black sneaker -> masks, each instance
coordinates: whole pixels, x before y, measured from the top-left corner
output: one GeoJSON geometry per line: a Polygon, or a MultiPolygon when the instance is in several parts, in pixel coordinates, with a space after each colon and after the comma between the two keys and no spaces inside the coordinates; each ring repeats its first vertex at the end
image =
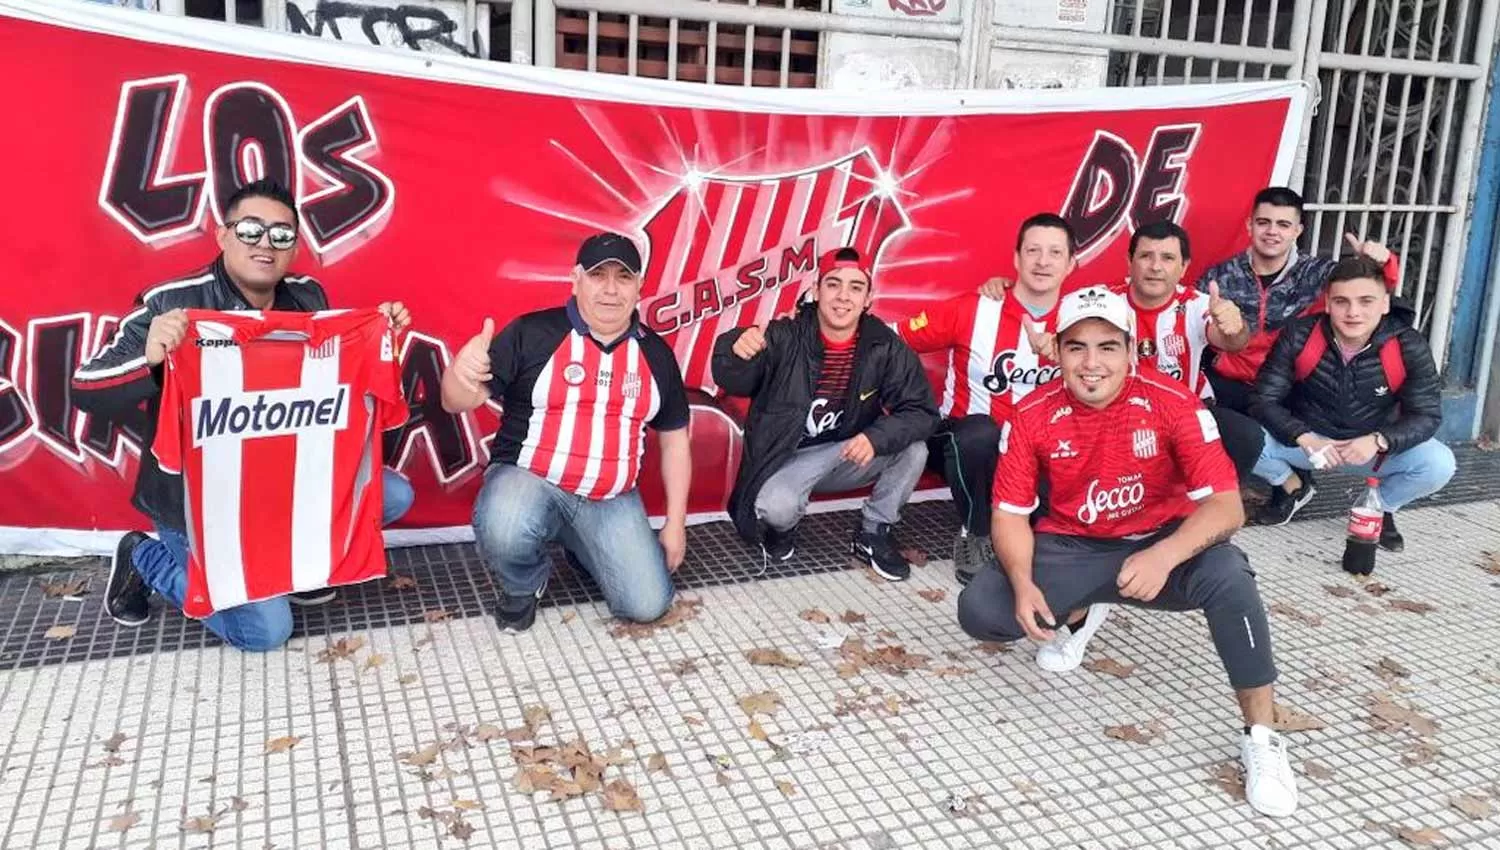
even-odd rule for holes
{"type": "Polygon", "coordinates": [[[534,594],[513,596],[502,593],[495,615],[498,624],[502,633],[519,634],[529,630],[534,624],[539,601],[547,589],[547,582],[544,582],[534,594]]]}
{"type": "Polygon", "coordinates": [[[321,606],[332,602],[337,596],[337,590],[333,588],[323,588],[318,590],[289,593],[289,601],[293,604],[305,607],[321,606]]]}
{"type": "Polygon", "coordinates": [[[911,566],[899,552],[887,524],[879,524],[875,533],[866,533],[860,528],[851,542],[851,551],[855,557],[867,563],[877,574],[889,581],[903,581],[909,578],[911,571],[911,566]]]}
{"type": "Polygon", "coordinates": [[[1400,552],[1404,550],[1404,539],[1395,524],[1393,513],[1386,512],[1383,516],[1382,528],[1378,544],[1381,549],[1392,552],[1400,552]]]}
{"type": "Polygon", "coordinates": [[[960,585],[966,586],[985,566],[996,559],[988,535],[968,534],[961,532],[955,540],[954,552],[955,576],[960,585]]]}
{"type": "Polygon", "coordinates": [[[1270,500],[1264,505],[1257,517],[1258,525],[1281,526],[1290,522],[1297,512],[1313,498],[1317,492],[1310,476],[1300,473],[1302,483],[1300,488],[1294,492],[1289,493],[1279,486],[1272,487],[1270,500]]]}
{"type": "Polygon", "coordinates": [[[796,549],[796,526],[786,530],[778,530],[768,526],[763,526],[761,546],[764,557],[769,562],[785,562],[794,556],[796,549]]]}
{"type": "Polygon", "coordinates": [[[151,590],[133,566],[132,554],[136,546],[150,538],[142,532],[132,531],[122,537],[111,560],[104,600],[105,612],[116,622],[124,626],[138,627],[150,619],[149,597],[151,590]]]}

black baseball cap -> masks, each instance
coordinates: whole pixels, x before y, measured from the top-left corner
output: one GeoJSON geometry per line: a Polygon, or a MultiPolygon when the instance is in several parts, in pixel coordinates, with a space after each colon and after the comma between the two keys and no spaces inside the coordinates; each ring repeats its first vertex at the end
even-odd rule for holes
{"type": "Polygon", "coordinates": [[[618,262],[633,274],[639,275],[642,270],[642,261],[639,251],[633,242],[625,236],[615,233],[600,233],[590,237],[581,244],[577,257],[577,263],[585,272],[590,271],[607,262],[618,262]]]}

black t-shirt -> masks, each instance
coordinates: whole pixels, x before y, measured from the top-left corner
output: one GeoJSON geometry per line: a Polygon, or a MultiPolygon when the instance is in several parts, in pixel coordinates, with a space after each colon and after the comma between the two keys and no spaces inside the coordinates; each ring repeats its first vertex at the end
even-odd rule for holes
{"type": "Polygon", "coordinates": [[[514,319],[492,340],[490,393],[504,407],[490,462],[516,465],[548,480],[565,491],[597,499],[608,498],[632,489],[637,481],[647,425],[660,432],[687,427],[690,415],[683,380],[673,352],[659,336],[635,320],[623,335],[606,346],[593,337],[571,298],[566,306],[529,313],[514,319]]]}
{"type": "Polygon", "coordinates": [[[810,446],[835,441],[847,402],[849,385],[853,374],[857,335],[843,342],[832,342],[825,336],[823,340],[825,354],[804,427],[804,433],[798,447],[810,446]]]}

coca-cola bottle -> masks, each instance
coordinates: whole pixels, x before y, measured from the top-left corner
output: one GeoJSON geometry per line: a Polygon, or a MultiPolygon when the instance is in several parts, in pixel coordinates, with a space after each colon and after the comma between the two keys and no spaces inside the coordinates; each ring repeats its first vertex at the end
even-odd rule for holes
{"type": "Polygon", "coordinates": [[[1346,546],[1342,561],[1342,570],[1357,575],[1369,575],[1374,570],[1376,553],[1383,526],[1384,506],[1378,493],[1379,479],[1369,476],[1363,492],[1352,504],[1349,516],[1346,546]]]}

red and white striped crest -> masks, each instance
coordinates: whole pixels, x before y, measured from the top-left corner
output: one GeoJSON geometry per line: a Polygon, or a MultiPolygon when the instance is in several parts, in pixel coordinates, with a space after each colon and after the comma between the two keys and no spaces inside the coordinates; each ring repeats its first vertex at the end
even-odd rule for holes
{"type": "Polygon", "coordinates": [[[715,392],[709,365],[714,338],[733,327],[761,324],[793,310],[802,291],[814,283],[818,256],[835,247],[855,247],[873,269],[885,242],[910,224],[894,193],[893,186],[867,147],[845,157],[794,173],[749,176],[693,175],[668,196],[642,227],[647,239],[641,317],[674,348],[687,388],[715,392]]]}

